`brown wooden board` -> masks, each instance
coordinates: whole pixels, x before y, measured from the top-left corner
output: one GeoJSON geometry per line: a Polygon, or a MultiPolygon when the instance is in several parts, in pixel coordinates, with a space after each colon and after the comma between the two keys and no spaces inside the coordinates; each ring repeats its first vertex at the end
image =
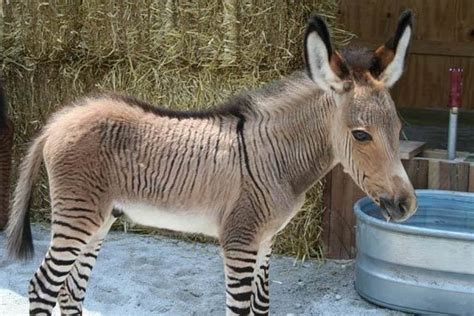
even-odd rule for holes
{"type": "Polygon", "coordinates": [[[439,189],[445,190],[462,191],[467,191],[468,187],[469,165],[468,163],[455,163],[447,161],[440,161],[439,176],[440,179],[439,184],[440,184],[439,189]]]}
{"type": "Polygon", "coordinates": [[[323,237],[326,247],[326,254],[328,258],[348,259],[355,257],[355,216],[353,212],[353,203],[365,195],[358,187],[348,175],[344,173],[342,166],[338,165],[331,172],[327,177],[325,199],[324,230],[323,237]]]}
{"type": "Polygon", "coordinates": [[[11,166],[13,138],[13,125],[10,120],[4,129],[0,131],[0,230],[4,228],[6,224],[8,219],[9,205],[10,181],[11,166]]]}
{"type": "Polygon", "coordinates": [[[330,223],[330,211],[332,207],[332,199],[331,194],[332,190],[332,174],[333,173],[329,172],[324,179],[325,179],[324,185],[323,196],[323,208],[324,206],[322,227],[324,227],[322,232],[322,236],[323,244],[326,246],[325,253],[329,253],[328,245],[330,245],[331,226],[330,223]]]}
{"type": "Polygon", "coordinates": [[[436,189],[458,191],[462,191],[464,192],[468,191],[469,181],[469,163],[465,162],[442,160],[438,160],[430,159],[428,164],[429,168],[428,175],[428,189],[436,189]]]}
{"type": "Polygon", "coordinates": [[[400,143],[400,158],[403,159],[410,159],[422,152],[425,147],[426,143],[422,142],[414,141],[409,141],[401,140],[400,143]]]}
{"type": "Polygon", "coordinates": [[[428,187],[428,160],[424,159],[419,159],[415,158],[410,160],[402,160],[402,162],[409,177],[409,178],[415,189],[424,189],[428,187]]]}

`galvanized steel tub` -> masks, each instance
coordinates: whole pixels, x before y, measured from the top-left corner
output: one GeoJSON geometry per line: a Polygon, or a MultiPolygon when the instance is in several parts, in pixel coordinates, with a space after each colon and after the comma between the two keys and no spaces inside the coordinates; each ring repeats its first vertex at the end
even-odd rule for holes
{"type": "Polygon", "coordinates": [[[368,198],[361,199],[354,206],[357,221],[356,236],[357,250],[355,287],[358,293],[367,300],[379,305],[398,310],[415,313],[474,315],[474,194],[435,190],[417,190],[418,206],[417,213],[404,223],[386,222],[376,205],[368,198]]]}

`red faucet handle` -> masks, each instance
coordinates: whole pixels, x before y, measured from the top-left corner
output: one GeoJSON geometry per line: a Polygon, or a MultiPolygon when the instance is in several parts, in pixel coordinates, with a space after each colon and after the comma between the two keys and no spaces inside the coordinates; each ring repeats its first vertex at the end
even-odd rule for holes
{"type": "Polygon", "coordinates": [[[453,108],[457,108],[461,107],[462,93],[462,81],[463,69],[461,68],[451,68],[449,69],[450,73],[450,91],[448,107],[453,108]]]}

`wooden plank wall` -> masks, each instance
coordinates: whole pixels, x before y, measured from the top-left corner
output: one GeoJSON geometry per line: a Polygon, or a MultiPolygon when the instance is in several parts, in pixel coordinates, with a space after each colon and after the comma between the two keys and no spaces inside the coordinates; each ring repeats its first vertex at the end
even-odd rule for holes
{"type": "Polygon", "coordinates": [[[324,202],[325,210],[323,214],[323,242],[325,246],[326,254],[326,258],[343,259],[347,259],[355,257],[356,252],[355,245],[355,230],[356,218],[353,209],[353,203],[366,195],[343,170],[342,165],[337,165],[326,178],[324,193],[324,202]]]}
{"type": "Polygon", "coordinates": [[[449,67],[464,67],[463,107],[474,111],[474,0],[340,0],[340,21],[344,24],[346,29],[351,31],[360,37],[355,42],[361,42],[371,48],[377,47],[385,42],[389,37],[393,35],[399,14],[408,7],[414,11],[416,20],[413,41],[406,71],[402,78],[393,89],[392,95],[398,107],[433,108],[440,108],[445,109],[448,102],[449,72],[449,67]]]}

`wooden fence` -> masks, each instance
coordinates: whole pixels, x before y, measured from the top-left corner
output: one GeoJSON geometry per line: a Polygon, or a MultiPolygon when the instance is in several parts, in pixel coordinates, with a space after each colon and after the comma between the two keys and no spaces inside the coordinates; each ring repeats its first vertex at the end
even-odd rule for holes
{"type": "Polygon", "coordinates": [[[415,28],[411,50],[405,74],[393,89],[392,95],[398,107],[433,108],[445,108],[448,102],[449,72],[449,67],[463,67],[464,71],[463,107],[470,110],[474,110],[474,1],[469,0],[340,0],[340,21],[344,24],[346,29],[356,34],[359,38],[355,41],[372,48],[377,47],[386,41],[393,33],[400,13],[409,7],[415,14],[415,28]]]}

